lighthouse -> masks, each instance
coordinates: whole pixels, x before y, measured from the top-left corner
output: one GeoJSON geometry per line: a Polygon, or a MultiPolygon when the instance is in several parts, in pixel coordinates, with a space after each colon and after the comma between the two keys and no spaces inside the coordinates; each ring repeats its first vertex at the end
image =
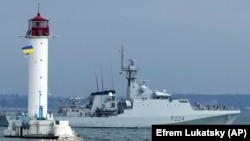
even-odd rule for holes
{"type": "Polygon", "coordinates": [[[42,17],[39,11],[38,11],[37,15],[33,18],[28,21],[28,29],[25,37],[29,40],[29,46],[27,46],[23,48],[23,52],[27,54],[29,58],[28,69],[28,113],[29,117],[32,117],[40,119],[46,119],[47,109],[48,81],[48,40],[50,36],[49,25],[49,20],[46,19],[42,17]]]}
{"type": "Polygon", "coordinates": [[[59,120],[54,120],[52,113],[47,113],[48,107],[47,108],[48,82],[48,40],[50,36],[49,20],[45,19],[38,10],[37,15],[33,18],[29,19],[28,24],[28,29],[25,36],[29,41],[29,45],[22,47],[23,53],[28,56],[29,60],[28,61],[28,113],[23,113],[19,115],[12,119],[14,120],[9,121],[8,129],[4,129],[4,137],[30,138],[38,138],[55,139],[59,141],[64,140],[71,140],[80,141],[84,140],[69,126],[69,121],[59,120]]]}

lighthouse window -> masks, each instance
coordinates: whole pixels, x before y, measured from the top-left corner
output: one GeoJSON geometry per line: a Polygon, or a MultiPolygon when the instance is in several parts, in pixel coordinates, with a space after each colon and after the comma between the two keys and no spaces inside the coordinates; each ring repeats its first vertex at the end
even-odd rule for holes
{"type": "Polygon", "coordinates": [[[40,23],[40,27],[47,27],[48,26],[48,22],[46,21],[41,21],[40,23]]]}
{"type": "Polygon", "coordinates": [[[32,27],[38,27],[39,26],[39,22],[35,21],[33,22],[32,23],[32,27]]]}
{"type": "Polygon", "coordinates": [[[48,25],[48,21],[33,21],[32,24],[33,27],[47,27],[48,25]]]}

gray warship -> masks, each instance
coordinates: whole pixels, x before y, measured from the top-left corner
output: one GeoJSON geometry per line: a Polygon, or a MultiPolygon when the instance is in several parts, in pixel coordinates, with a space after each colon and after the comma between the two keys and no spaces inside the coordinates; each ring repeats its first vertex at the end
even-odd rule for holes
{"type": "Polygon", "coordinates": [[[213,107],[204,106],[198,103],[193,105],[190,103],[189,99],[174,99],[171,94],[164,91],[156,91],[152,90],[144,83],[140,84],[137,80],[137,73],[138,71],[134,60],[130,59],[129,62],[128,67],[124,67],[123,63],[124,53],[123,55],[124,49],[122,46],[121,53],[121,67],[122,71],[126,72],[127,86],[127,90],[126,97],[118,100],[115,90],[108,90],[99,92],[95,92],[86,97],[71,97],[69,106],[62,104],[59,108],[58,113],[53,115],[56,120],[68,120],[70,125],[73,127],[94,127],[105,128],[110,127],[145,128],[149,128],[153,125],[180,124],[200,124],[204,125],[208,124],[225,125],[232,124],[241,112],[239,108],[229,108],[225,106],[211,106],[213,107]],[[78,105],[76,101],[84,99],[88,101],[86,105],[78,105]]]}

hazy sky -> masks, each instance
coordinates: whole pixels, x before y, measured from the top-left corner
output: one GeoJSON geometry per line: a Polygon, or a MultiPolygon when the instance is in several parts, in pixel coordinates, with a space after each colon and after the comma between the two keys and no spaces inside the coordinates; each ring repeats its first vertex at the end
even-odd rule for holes
{"type": "Polygon", "coordinates": [[[28,60],[22,53],[21,48],[29,43],[26,38],[18,38],[18,35],[25,35],[28,27],[28,20],[36,16],[39,2],[41,15],[50,20],[51,35],[62,35],[56,38],[49,39],[49,90],[53,96],[70,96],[87,95],[91,92],[97,91],[95,72],[99,81],[99,88],[103,83],[104,89],[110,89],[114,87],[119,95],[125,95],[126,79],[120,74],[120,55],[118,51],[123,44],[125,48],[125,64],[128,65],[128,59],[135,59],[140,70],[138,74],[140,80],[149,80],[148,84],[151,89],[158,90],[166,89],[170,93],[183,93],[230,94],[250,94],[250,1],[246,0],[237,1],[232,0],[129,0],[34,0],[2,0],[0,4],[1,29],[0,36],[1,45],[0,58],[0,94],[27,94],[28,72],[28,60]]]}

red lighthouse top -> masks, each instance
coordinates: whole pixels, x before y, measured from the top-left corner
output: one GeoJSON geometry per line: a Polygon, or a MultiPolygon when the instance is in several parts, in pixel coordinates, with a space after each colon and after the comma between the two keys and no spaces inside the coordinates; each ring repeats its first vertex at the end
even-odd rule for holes
{"type": "Polygon", "coordinates": [[[40,12],[38,12],[37,15],[38,16],[36,16],[32,19],[30,19],[34,21],[35,20],[47,20],[41,16],[40,12]]]}
{"type": "Polygon", "coordinates": [[[38,15],[28,21],[28,30],[26,34],[26,36],[49,36],[49,20],[48,20],[44,18],[40,15],[40,12],[39,12],[36,14],[38,15]]]}

